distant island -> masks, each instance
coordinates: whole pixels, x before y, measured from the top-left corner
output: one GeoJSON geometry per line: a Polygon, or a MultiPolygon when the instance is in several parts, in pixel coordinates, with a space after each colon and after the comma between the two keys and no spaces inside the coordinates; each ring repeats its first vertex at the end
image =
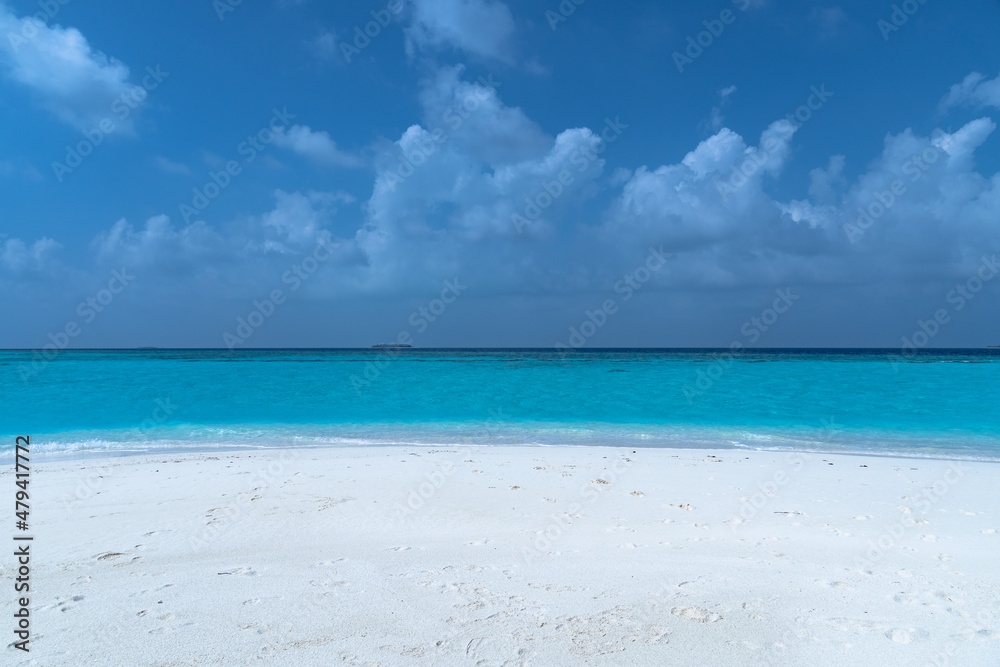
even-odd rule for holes
{"type": "Polygon", "coordinates": [[[393,344],[377,344],[372,346],[372,348],[412,348],[412,345],[408,344],[393,344]]]}

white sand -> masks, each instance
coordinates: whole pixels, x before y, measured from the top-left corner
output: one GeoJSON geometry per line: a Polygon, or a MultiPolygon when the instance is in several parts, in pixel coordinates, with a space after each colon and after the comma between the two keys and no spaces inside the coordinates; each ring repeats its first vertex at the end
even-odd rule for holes
{"type": "MultiPolygon", "coordinates": [[[[440,448],[396,447],[148,456],[33,463],[32,651],[28,655],[6,646],[3,664],[64,665],[832,665],[1000,664],[1000,464],[888,458],[693,450],[503,447],[440,448]]],[[[0,598],[6,645],[12,638],[13,587],[5,583],[0,598]]],[[[11,465],[4,465],[0,488],[12,494],[11,465]]],[[[11,582],[14,558],[3,557],[1,579],[11,582]]],[[[15,521],[5,499],[4,526],[15,521]]]]}

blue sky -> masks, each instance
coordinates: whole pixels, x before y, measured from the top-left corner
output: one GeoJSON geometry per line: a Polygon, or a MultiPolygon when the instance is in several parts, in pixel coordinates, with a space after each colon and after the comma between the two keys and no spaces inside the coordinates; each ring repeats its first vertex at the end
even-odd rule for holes
{"type": "Polygon", "coordinates": [[[705,3],[503,2],[496,0],[415,0],[327,5],[316,1],[135,3],[0,2],[0,197],[0,347],[197,347],[366,346],[408,334],[417,346],[801,346],[899,346],[917,334],[917,347],[1000,345],[994,256],[1000,249],[1000,42],[1000,3],[789,2],[762,0],[705,3]]]}

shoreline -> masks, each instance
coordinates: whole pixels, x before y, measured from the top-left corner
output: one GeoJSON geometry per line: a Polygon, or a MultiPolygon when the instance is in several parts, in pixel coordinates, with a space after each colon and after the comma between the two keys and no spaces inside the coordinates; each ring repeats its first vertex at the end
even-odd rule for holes
{"type": "MultiPolygon", "coordinates": [[[[1000,464],[1000,455],[993,457],[977,454],[961,455],[957,453],[938,452],[930,453],[899,451],[882,452],[867,450],[838,450],[795,448],[751,448],[738,446],[724,447],[618,445],[569,443],[563,444],[539,443],[475,443],[378,442],[374,443],[363,443],[300,445],[285,447],[271,444],[258,446],[244,445],[215,445],[165,446],[146,449],[103,448],[50,451],[34,451],[39,462],[88,461],[119,457],[129,459],[142,456],[173,455],[225,454],[230,452],[243,453],[296,450],[310,451],[314,450],[375,449],[399,447],[409,447],[417,449],[467,447],[501,448],[580,449],[584,450],[600,448],[658,451],[705,452],[724,452],[732,454],[743,452],[780,455],[799,454],[866,457],[892,459],[911,459],[919,461],[952,461],[991,464],[1000,464]]],[[[0,465],[13,462],[14,456],[12,452],[0,452],[0,465]]]]}
{"type": "MultiPolygon", "coordinates": [[[[94,460],[33,461],[32,492],[36,558],[32,563],[32,657],[48,665],[105,664],[427,664],[721,664],[919,664],[992,665],[1000,648],[1000,574],[993,563],[1000,543],[994,468],[990,463],[748,450],[475,445],[318,448],[135,455],[94,460]]],[[[29,664],[16,651],[13,664],[29,664]]],[[[12,482],[5,467],[0,484],[12,482]]]]}

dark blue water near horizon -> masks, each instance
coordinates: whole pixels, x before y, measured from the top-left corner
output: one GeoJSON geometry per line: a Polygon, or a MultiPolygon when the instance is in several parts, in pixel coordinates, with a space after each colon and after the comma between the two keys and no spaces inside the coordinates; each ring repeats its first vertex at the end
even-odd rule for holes
{"type": "Polygon", "coordinates": [[[1000,459],[1000,349],[901,350],[897,349],[586,349],[561,352],[550,348],[460,349],[156,349],[63,351],[46,360],[39,351],[0,350],[0,453],[12,450],[15,435],[30,433],[37,452],[148,451],[158,449],[413,444],[527,444],[790,449],[1000,459]]]}

